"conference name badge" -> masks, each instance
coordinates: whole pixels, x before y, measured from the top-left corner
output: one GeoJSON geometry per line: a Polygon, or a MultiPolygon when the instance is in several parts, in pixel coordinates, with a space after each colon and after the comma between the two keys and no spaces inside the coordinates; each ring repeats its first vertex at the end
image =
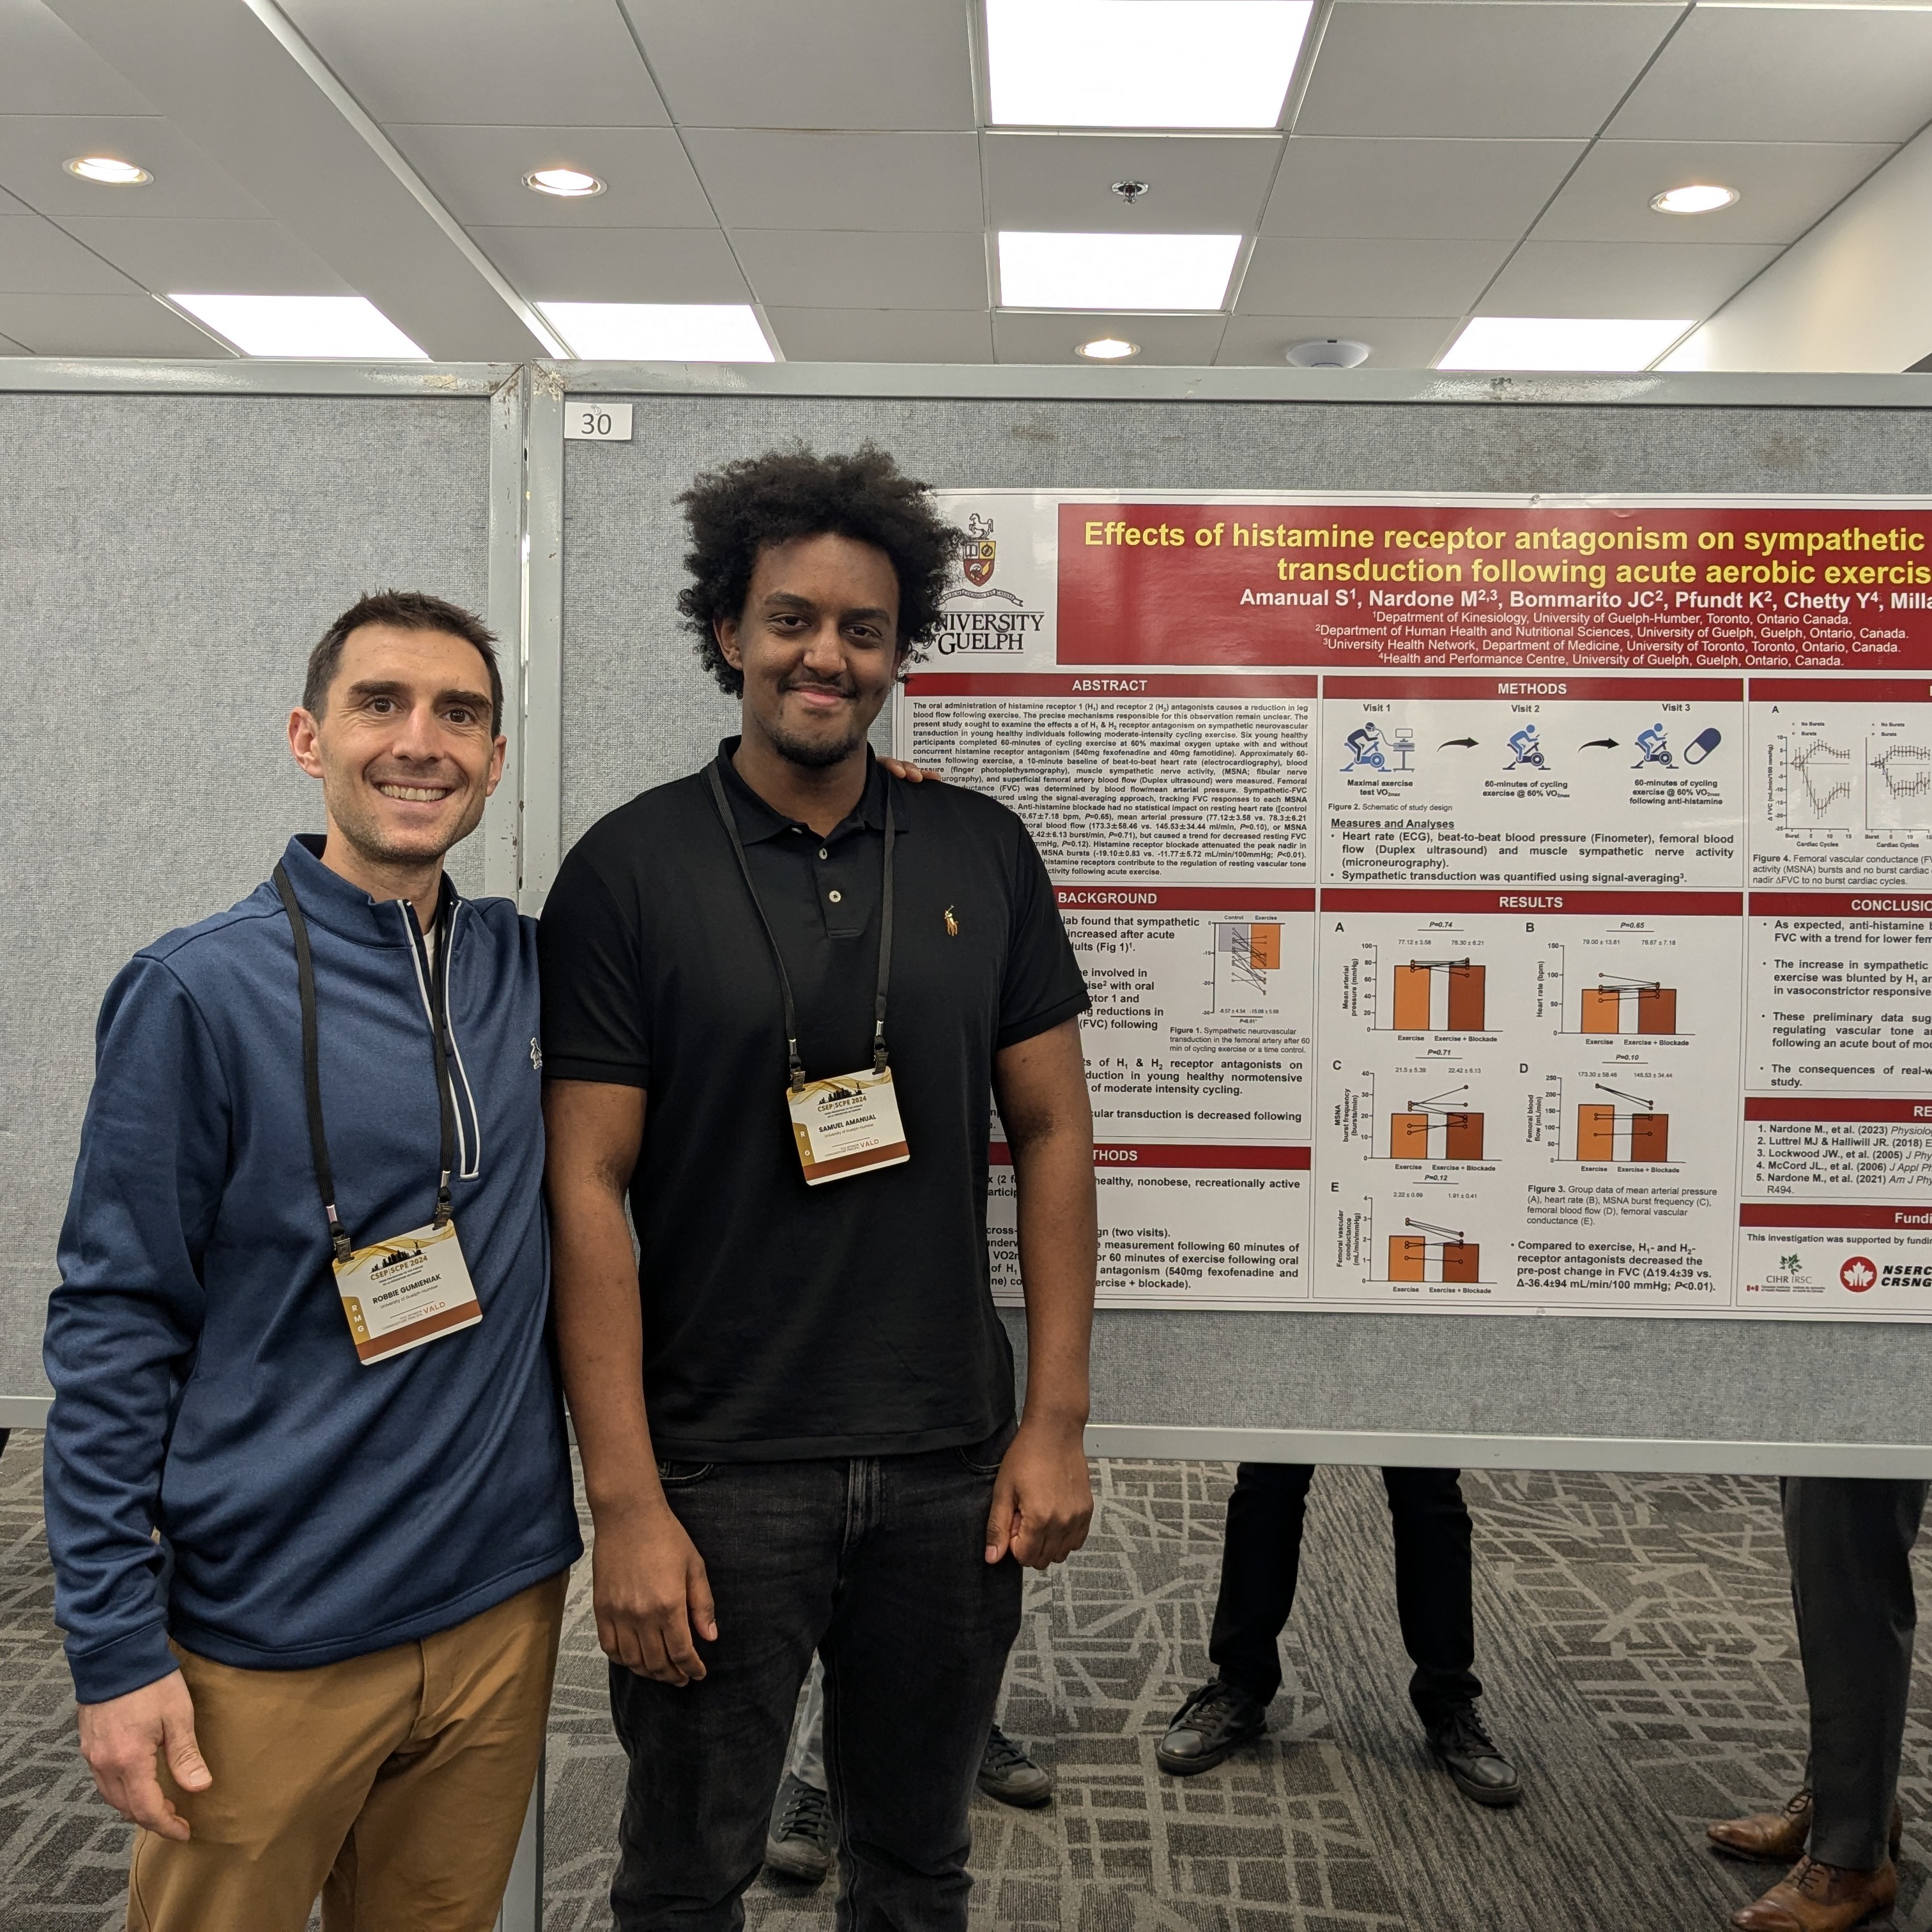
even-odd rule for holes
{"type": "Polygon", "coordinates": [[[788,1106],[799,1156],[807,1184],[815,1185],[907,1162],[910,1158],[890,1067],[812,1082],[788,1091],[788,1106]]]}
{"type": "Polygon", "coordinates": [[[481,1322],[482,1312],[452,1221],[433,1225],[353,1251],[346,1259],[334,1262],[338,1291],[358,1356],[364,1366],[374,1364],[481,1322]]]}

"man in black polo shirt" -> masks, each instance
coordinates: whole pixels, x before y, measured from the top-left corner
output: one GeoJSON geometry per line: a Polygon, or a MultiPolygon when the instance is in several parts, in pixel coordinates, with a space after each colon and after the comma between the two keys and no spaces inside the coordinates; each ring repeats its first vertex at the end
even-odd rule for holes
{"type": "Polygon", "coordinates": [[[612,1901],[620,1932],[740,1924],[740,1895],[758,1869],[796,1696],[814,1649],[824,1662],[826,1756],[840,1829],[842,1924],[964,1928],[970,1796],[1020,1609],[1021,1564],[1045,1568],[1082,1542],[1093,1507],[1082,1450],[1096,1240],[1090,1122],[1076,1018],[1088,1003],[1040,857],[1012,813],[968,790],[895,780],[869,756],[866,738],[910,650],[932,634],[958,538],[888,458],[873,449],[823,460],[800,451],[730,464],[687,493],[694,580],[679,600],[708,668],[742,700],[742,731],[704,771],[646,793],[593,826],[562,867],[542,928],[557,1334],[595,1526],[595,1607],[618,1732],[631,1762],[612,1901]],[[984,1223],[989,1103],[995,1096],[1015,1160],[1029,1342],[1026,1404],[1016,1426],[1011,1354],[989,1297],[984,1223]]]}

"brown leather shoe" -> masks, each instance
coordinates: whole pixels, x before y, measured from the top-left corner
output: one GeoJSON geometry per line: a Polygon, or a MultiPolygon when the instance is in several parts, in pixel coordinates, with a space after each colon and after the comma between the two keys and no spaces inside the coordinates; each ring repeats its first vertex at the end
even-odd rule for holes
{"type": "Polygon", "coordinates": [[[1729,1922],[1736,1932],[1846,1932],[1873,1915],[1890,1909],[1898,1895],[1896,1866],[1889,1861],[1875,1871],[1863,1871],[1824,1864],[1806,1857],[1801,1858],[1779,1882],[1758,1899],[1738,1909],[1729,1922]]]}
{"type": "MultiPolygon", "coordinates": [[[[1780,1812],[1762,1814],[1714,1823],[1707,1827],[1707,1835],[1717,1850],[1740,1858],[1787,1864],[1801,1858],[1806,1850],[1812,1820],[1813,1797],[1808,1788],[1796,1792],[1780,1812]]],[[[1895,1799],[1890,1822],[1889,1853],[1894,1862],[1899,1855],[1902,1833],[1902,1810],[1895,1799]]]]}

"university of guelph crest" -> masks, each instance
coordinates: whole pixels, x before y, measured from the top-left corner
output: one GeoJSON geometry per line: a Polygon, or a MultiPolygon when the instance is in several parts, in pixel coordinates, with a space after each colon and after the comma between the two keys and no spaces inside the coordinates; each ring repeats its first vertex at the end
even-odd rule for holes
{"type": "Polygon", "coordinates": [[[960,558],[963,573],[969,583],[976,588],[985,586],[993,574],[998,544],[992,534],[993,520],[974,512],[968,517],[966,537],[961,547],[960,558]]]}

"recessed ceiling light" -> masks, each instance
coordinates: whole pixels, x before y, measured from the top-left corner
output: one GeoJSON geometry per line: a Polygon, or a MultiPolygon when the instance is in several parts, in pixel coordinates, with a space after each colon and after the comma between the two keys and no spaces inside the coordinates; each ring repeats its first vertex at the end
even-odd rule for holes
{"type": "Polygon", "coordinates": [[[525,185],[534,190],[559,197],[573,198],[594,196],[604,192],[606,184],[598,177],[578,170],[562,166],[555,166],[536,170],[524,176],[525,185]]]}
{"type": "Polygon", "coordinates": [[[1370,345],[1357,340],[1342,338],[1324,338],[1297,343],[1285,350],[1285,358],[1291,365],[1306,368],[1352,368],[1366,361],[1372,352],[1370,345]]]}
{"type": "Polygon", "coordinates": [[[748,304],[650,304],[547,301],[537,302],[538,310],[570,344],[579,358],[672,362],[771,362],[776,359],[753,310],[748,304]]]}
{"type": "Polygon", "coordinates": [[[167,300],[196,317],[245,355],[309,359],[427,360],[427,354],[364,298],[170,293],[167,300]]]}
{"type": "Polygon", "coordinates": [[[1312,7],[1310,0],[985,0],[992,118],[994,124],[1158,128],[1271,128],[1277,125],[1312,7]]]}
{"type": "Polygon", "coordinates": [[[1692,214],[1711,212],[1737,203],[1741,198],[1738,190],[1714,184],[1694,184],[1670,189],[1652,196],[1649,206],[1656,211],[1670,214],[1692,214]]]}
{"type": "Polygon", "coordinates": [[[103,184],[118,185],[141,185],[152,182],[152,173],[137,164],[118,158],[98,154],[71,158],[63,163],[64,170],[79,178],[103,184]]]}
{"type": "Polygon", "coordinates": [[[998,236],[1001,304],[1007,308],[1106,310],[1214,310],[1221,307],[1242,237],[1238,235],[1151,235],[1002,232],[998,236]]]}
{"type": "Polygon", "coordinates": [[[1103,337],[1077,345],[1076,352],[1084,358],[1097,361],[1115,361],[1129,358],[1139,353],[1139,345],[1119,338],[1103,337]]]}
{"type": "Polygon", "coordinates": [[[1693,325],[1690,320],[1484,317],[1472,320],[1436,366],[1447,370],[1632,371],[1644,369],[1693,325]]]}

